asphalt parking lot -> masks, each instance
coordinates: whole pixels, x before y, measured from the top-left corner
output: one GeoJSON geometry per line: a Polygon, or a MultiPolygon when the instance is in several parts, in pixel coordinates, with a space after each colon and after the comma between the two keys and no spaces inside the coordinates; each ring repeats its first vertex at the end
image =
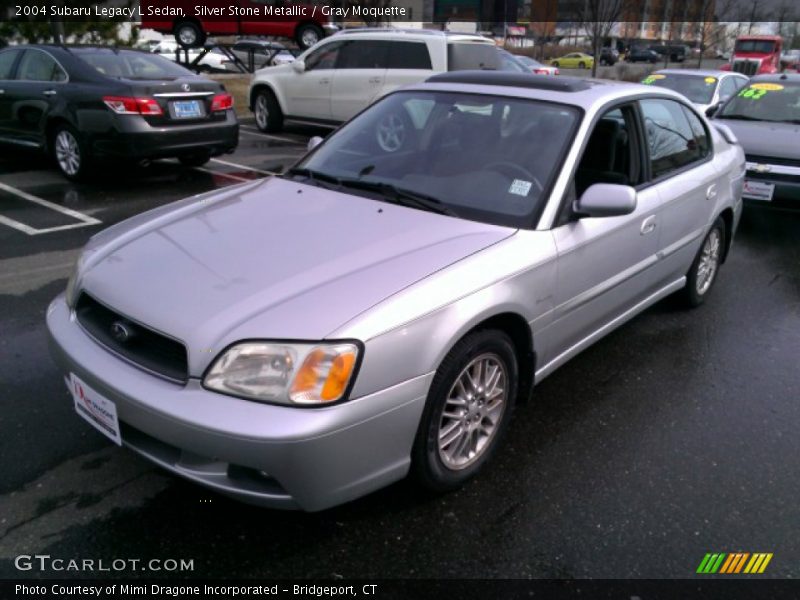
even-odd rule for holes
{"type": "Polygon", "coordinates": [[[77,573],[18,572],[12,558],[21,554],[49,554],[54,557],[191,559],[195,565],[192,573],[147,572],[145,576],[244,577],[391,577],[691,578],[706,552],[774,552],[766,577],[800,577],[800,477],[800,375],[800,215],[747,208],[733,250],[706,305],[686,313],[666,299],[579,356],[538,386],[534,400],[519,409],[501,453],[488,472],[458,492],[435,498],[404,481],[347,505],[316,514],[287,513],[244,506],[172,477],[108,441],[74,414],[71,398],[47,352],[44,315],[48,302],[63,289],[78,250],[93,233],[125,218],[182,197],[280,171],[301,155],[313,130],[294,128],[274,137],[261,135],[246,121],[238,151],[194,170],[166,160],[146,168],[121,164],[90,184],[69,184],[39,155],[0,155],[0,451],[0,578],[81,576],[77,573]]]}

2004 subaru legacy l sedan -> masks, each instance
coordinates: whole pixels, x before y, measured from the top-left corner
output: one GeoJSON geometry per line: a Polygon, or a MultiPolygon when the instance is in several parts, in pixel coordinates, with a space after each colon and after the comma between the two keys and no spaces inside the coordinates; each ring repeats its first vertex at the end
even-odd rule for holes
{"type": "Polygon", "coordinates": [[[478,472],[495,451],[509,423],[516,400],[527,398],[533,385],[596,340],[666,295],[680,291],[691,306],[705,300],[727,253],[740,215],[744,157],[732,134],[716,130],[678,93],[644,86],[489,72],[457,72],[390,94],[341,128],[282,176],[193,197],[129,219],[91,238],[64,293],[55,299],[46,314],[54,355],[63,369],[78,413],[117,443],[124,444],[172,472],[243,500],[266,506],[319,510],[360,496],[413,473],[436,491],[454,488],[478,472]]]}

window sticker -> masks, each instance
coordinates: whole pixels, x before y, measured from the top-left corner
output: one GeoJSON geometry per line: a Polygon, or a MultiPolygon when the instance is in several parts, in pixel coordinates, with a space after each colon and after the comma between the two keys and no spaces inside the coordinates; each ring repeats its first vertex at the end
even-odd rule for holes
{"type": "Polygon", "coordinates": [[[666,77],[666,76],[662,74],[652,74],[654,75],[650,75],[640,82],[647,85],[649,85],[653,83],[658,80],[667,78],[666,77]]]}
{"type": "Polygon", "coordinates": [[[742,89],[738,94],[739,97],[757,100],[761,98],[771,91],[780,91],[784,89],[783,85],[770,83],[755,83],[746,88],[742,89]]]}
{"type": "Polygon", "coordinates": [[[532,182],[518,179],[514,179],[508,191],[509,193],[521,196],[527,196],[532,186],[532,182]]]}

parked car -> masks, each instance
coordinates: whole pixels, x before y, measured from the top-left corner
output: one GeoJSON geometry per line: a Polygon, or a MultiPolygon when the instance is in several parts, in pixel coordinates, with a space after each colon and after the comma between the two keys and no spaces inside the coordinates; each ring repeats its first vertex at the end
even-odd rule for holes
{"type": "Polygon", "coordinates": [[[550,65],[546,65],[526,55],[515,55],[518,61],[527,67],[532,73],[540,75],[558,75],[559,71],[557,68],[550,65]]]}
{"type": "Polygon", "coordinates": [[[553,67],[560,68],[578,68],[583,69],[592,68],[594,62],[594,58],[588,54],[580,52],[573,52],[558,58],[553,59],[549,62],[553,67]]]}
{"type": "MultiPolygon", "coordinates": [[[[295,55],[284,45],[278,42],[263,40],[239,40],[232,45],[231,51],[245,67],[257,70],[265,67],[291,63],[295,60],[295,55]],[[250,62],[252,56],[252,66],[250,62]]],[[[239,66],[227,59],[223,65],[230,71],[240,72],[239,66]]]]}
{"type": "Polygon", "coordinates": [[[743,197],[754,204],[796,209],[800,209],[800,109],[800,74],[784,74],[780,75],[760,75],[751,79],[749,85],[741,90],[714,115],[714,122],[724,123],[735,135],[745,152],[747,173],[744,185],[743,197]]]}
{"type": "Polygon", "coordinates": [[[742,150],[705,121],[681,95],[660,88],[502,72],[466,71],[436,74],[427,81],[392,92],[336,131],[283,175],[190,198],[114,226],[92,238],[68,284],[46,311],[50,344],[80,415],[118,444],[124,444],[168,470],[227,495],[264,506],[319,510],[356,498],[413,473],[425,486],[441,491],[454,489],[478,473],[498,450],[517,403],[561,364],[660,299],[677,292],[690,307],[700,305],[709,295],[730,246],[741,212],[742,150]]]}
{"type": "Polygon", "coordinates": [[[749,82],[749,78],[740,74],[718,70],[682,69],[663,69],[650,74],[642,80],[643,84],[671,89],[683,95],[688,99],[702,112],[712,114],[720,105],[733,96],[749,82]]]}
{"type": "Polygon", "coordinates": [[[258,128],[268,133],[281,130],[285,119],[308,121],[324,126],[335,126],[351,117],[383,95],[401,86],[421,81],[437,72],[468,69],[505,69],[503,58],[492,40],[476,35],[423,30],[405,30],[368,28],[341,31],[300,55],[290,64],[261,69],[254,74],[249,89],[250,108],[254,113],[258,128]]]}
{"type": "Polygon", "coordinates": [[[662,61],[666,56],[670,62],[684,62],[691,53],[691,50],[688,46],[679,44],[677,45],[668,45],[660,44],[658,45],[652,45],[648,48],[657,54],[658,54],[662,61]]]}
{"type": "Polygon", "coordinates": [[[637,62],[647,62],[654,64],[659,61],[659,55],[649,48],[635,47],[632,48],[626,53],[625,58],[626,62],[636,63],[637,62]]]}
{"type": "Polygon", "coordinates": [[[600,54],[599,63],[602,65],[612,66],[618,62],[619,58],[619,52],[615,49],[608,47],[604,47],[600,49],[600,54]]]}
{"type": "Polygon", "coordinates": [[[325,36],[339,30],[321,10],[309,3],[284,1],[266,2],[259,0],[205,0],[202,4],[205,16],[197,16],[197,3],[191,0],[172,0],[167,7],[155,0],[140,0],[141,26],[161,33],[174,35],[175,41],[184,48],[202,47],[209,35],[228,36],[274,36],[292,39],[303,49],[310,48],[325,36]],[[220,11],[227,19],[214,15],[213,11],[220,11]],[[235,16],[230,11],[237,11],[235,16]]]}
{"type": "Polygon", "coordinates": [[[151,52],[162,56],[172,61],[183,64],[190,65],[200,57],[196,66],[196,71],[206,73],[227,71],[226,63],[229,58],[221,51],[217,48],[212,47],[201,56],[202,50],[196,48],[186,49],[181,47],[173,39],[165,39],[160,41],[152,47],[151,52]]]}
{"type": "Polygon", "coordinates": [[[83,179],[96,161],[106,158],[122,159],[128,164],[159,158],[177,157],[186,165],[199,166],[214,156],[235,150],[238,142],[238,123],[233,110],[233,99],[220,84],[199,76],[157,55],[134,50],[94,46],[24,45],[0,50],[0,141],[19,146],[38,148],[52,154],[61,172],[70,179],[83,179]]]}

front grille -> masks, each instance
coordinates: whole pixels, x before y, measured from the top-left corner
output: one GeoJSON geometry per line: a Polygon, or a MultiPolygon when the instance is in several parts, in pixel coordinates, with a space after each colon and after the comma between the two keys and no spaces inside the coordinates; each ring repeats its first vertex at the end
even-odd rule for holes
{"type": "Polygon", "coordinates": [[[134,364],[148,371],[175,381],[185,382],[188,377],[187,352],[183,344],[131,320],[119,314],[98,302],[86,293],[82,293],[76,305],[76,314],[78,321],[88,334],[99,343],[134,364]]]}
{"type": "Polygon", "coordinates": [[[734,71],[748,76],[752,76],[756,74],[760,66],[760,60],[737,60],[733,62],[732,69],[734,71]]]}
{"type": "Polygon", "coordinates": [[[800,158],[796,159],[788,158],[783,158],[755,155],[745,154],[746,161],[758,164],[765,164],[787,166],[800,167],[800,158]]]}

